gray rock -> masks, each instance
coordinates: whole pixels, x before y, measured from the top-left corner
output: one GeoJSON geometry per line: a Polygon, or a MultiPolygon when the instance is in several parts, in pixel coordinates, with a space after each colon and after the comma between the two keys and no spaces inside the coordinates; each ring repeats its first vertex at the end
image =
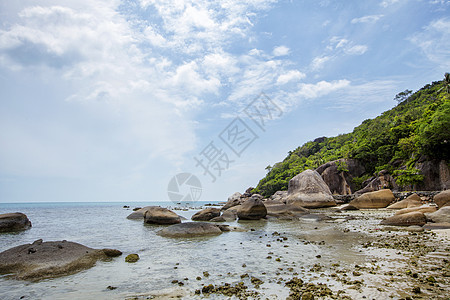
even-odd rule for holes
{"type": "Polygon", "coordinates": [[[175,213],[165,208],[155,206],[146,211],[144,217],[144,222],[148,224],[169,225],[174,224],[181,223],[181,218],[175,213]]]}
{"type": "Polygon", "coordinates": [[[306,170],[291,179],[288,186],[288,194],[286,200],[286,204],[296,204],[306,208],[315,208],[335,206],[336,203],[328,187],[320,175],[316,171],[310,170],[306,170]]]}
{"type": "Polygon", "coordinates": [[[350,195],[354,192],[356,187],[353,181],[353,177],[359,177],[365,173],[365,168],[358,160],[354,159],[340,159],[334,161],[328,162],[318,167],[316,170],[322,177],[325,182],[328,186],[332,194],[346,195],[350,195]]]}
{"type": "Polygon", "coordinates": [[[449,222],[450,224],[450,206],[445,206],[432,213],[426,213],[426,217],[432,221],[436,223],[442,223],[449,222]]]}
{"type": "Polygon", "coordinates": [[[378,173],[378,175],[363,183],[364,188],[355,192],[357,194],[363,194],[368,192],[372,192],[389,188],[392,188],[393,190],[397,190],[399,189],[398,185],[397,185],[394,177],[389,174],[387,170],[383,170],[378,173]]]}
{"type": "Polygon", "coordinates": [[[229,197],[227,203],[220,209],[223,211],[224,211],[232,207],[240,204],[241,202],[242,193],[236,192],[234,194],[229,197]]]}
{"type": "Polygon", "coordinates": [[[237,219],[237,210],[239,209],[240,205],[236,206],[235,206],[224,211],[223,212],[221,216],[223,218],[227,221],[233,221],[237,219]]]}
{"type": "Polygon", "coordinates": [[[220,210],[216,208],[206,208],[194,214],[191,218],[194,221],[208,221],[212,219],[220,216],[220,210]]]}
{"type": "Polygon", "coordinates": [[[270,200],[285,202],[288,192],[289,191],[278,191],[274,193],[270,198],[270,200]]]}
{"type": "Polygon", "coordinates": [[[157,234],[161,236],[168,237],[172,237],[176,238],[179,237],[194,237],[199,236],[218,235],[222,233],[222,231],[217,225],[209,223],[203,222],[186,222],[183,223],[172,225],[159,231],[157,234]]]}
{"type": "Polygon", "coordinates": [[[17,213],[12,213],[0,214],[0,233],[3,232],[9,232],[20,231],[28,229],[32,226],[30,221],[26,215],[22,213],[16,212],[17,213]]]}
{"type": "Polygon", "coordinates": [[[391,190],[387,189],[383,189],[378,191],[370,192],[364,194],[351,201],[349,204],[359,209],[364,209],[383,208],[387,207],[395,198],[391,190]]]}
{"type": "Polygon", "coordinates": [[[267,214],[267,210],[263,202],[260,198],[261,196],[257,194],[251,196],[248,200],[243,203],[237,211],[237,215],[240,220],[258,220],[265,217],[267,214]]]}
{"type": "Polygon", "coordinates": [[[43,242],[42,240],[38,240],[33,243],[19,246],[12,248],[0,253],[0,274],[14,274],[15,279],[37,280],[68,275],[94,266],[97,260],[122,255],[120,251],[112,249],[93,249],[77,243],[66,241],[43,242]]]}

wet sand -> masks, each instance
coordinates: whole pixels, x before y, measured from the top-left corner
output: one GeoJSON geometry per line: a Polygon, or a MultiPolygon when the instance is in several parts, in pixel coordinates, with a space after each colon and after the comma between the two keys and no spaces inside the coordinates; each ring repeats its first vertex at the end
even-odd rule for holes
{"type": "MultiPolygon", "coordinates": [[[[234,222],[248,231],[244,232],[226,233],[247,235],[249,240],[260,239],[260,248],[266,252],[266,258],[260,261],[260,266],[254,268],[243,264],[240,272],[231,272],[227,274],[216,274],[214,266],[197,275],[197,281],[193,278],[180,278],[171,282],[172,286],[165,289],[137,295],[127,295],[127,299],[299,299],[346,299],[450,299],[450,230],[441,230],[417,232],[409,232],[404,228],[379,225],[380,220],[395,213],[386,209],[337,212],[332,209],[314,210],[314,213],[325,213],[333,219],[325,221],[306,219],[296,221],[262,220],[255,222],[234,222]],[[275,223],[273,227],[286,230],[267,231],[265,223],[275,223]]],[[[240,250],[235,248],[233,255],[245,257],[246,249],[244,245],[240,250]]]]}

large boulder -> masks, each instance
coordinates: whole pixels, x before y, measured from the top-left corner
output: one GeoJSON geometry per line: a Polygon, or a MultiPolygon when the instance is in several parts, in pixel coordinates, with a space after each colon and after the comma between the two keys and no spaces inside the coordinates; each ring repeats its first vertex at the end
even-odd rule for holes
{"type": "Polygon", "coordinates": [[[258,194],[256,194],[251,196],[248,200],[243,203],[237,211],[237,215],[240,220],[258,220],[265,217],[267,214],[267,210],[263,202],[260,198],[258,194]]]}
{"type": "Polygon", "coordinates": [[[173,238],[182,237],[194,237],[199,236],[218,235],[222,233],[222,231],[219,226],[211,223],[201,222],[186,222],[184,223],[172,225],[161,230],[156,234],[166,237],[175,237],[173,238]]]}
{"type": "Polygon", "coordinates": [[[144,216],[146,212],[158,206],[147,206],[142,208],[141,208],[135,211],[129,215],[128,214],[127,219],[135,219],[137,220],[144,219],[144,216]]]}
{"type": "Polygon", "coordinates": [[[359,177],[365,173],[365,168],[358,160],[354,159],[341,159],[329,162],[328,162],[318,167],[316,171],[320,174],[332,193],[342,195],[348,195],[352,194],[355,190],[355,185],[353,182],[353,177],[359,177]]]}
{"type": "Polygon", "coordinates": [[[422,205],[421,200],[421,199],[418,195],[414,193],[406,198],[406,199],[400,201],[388,206],[387,208],[390,209],[402,209],[407,208],[418,207],[422,205]]]}
{"type": "Polygon", "coordinates": [[[391,190],[387,189],[383,189],[378,191],[370,192],[364,194],[351,201],[349,204],[359,209],[364,209],[383,208],[387,207],[395,198],[391,190]]]}
{"type": "Polygon", "coordinates": [[[267,211],[267,216],[279,218],[288,218],[290,219],[298,217],[305,214],[309,213],[309,210],[295,203],[291,204],[286,204],[280,201],[272,200],[268,200],[263,202],[266,207],[267,211]]]}
{"type": "Polygon", "coordinates": [[[216,217],[219,217],[220,215],[220,210],[216,208],[206,208],[194,214],[191,218],[194,221],[208,221],[216,217]]]}
{"type": "Polygon", "coordinates": [[[226,203],[221,209],[223,211],[227,210],[227,209],[240,204],[241,202],[240,200],[242,196],[242,194],[238,192],[236,192],[229,197],[228,196],[228,200],[226,203]]]}
{"type": "Polygon", "coordinates": [[[450,206],[450,189],[441,192],[438,194],[434,196],[433,200],[439,208],[446,206],[450,206]]]}
{"type": "Polygon", "coordinates": [[[146,211],[144,217],[144,222],[148,224],[169,225],[180,223],[181,223],[181,218],[177,214],[166,208],[155,206],[146,211]]]}
{"type": "Polygon", "coordinates": [[[222,212],[221,218],[222,217],[227,221],[233,221],[237,219],[237,211],[240,207],[242,205],[238,205],[230,208],[222,212]]]}
{"type": "Polygon", "coordinates": [[[444,206],[435,212],[431,213],[427,213],[426,216],[427,218],[436,223],[440,223],[449,222],[450,224],[450,206],[444,206]]]}
{"type": "Polygon", "coordinates": [[[424,213],[431,213],[436,211],[438,209],[434,206],[424,205],[423,206],[400,209],[394,214],[398,215],[412,212],[416,212],[418,211],[424,213]]]}
{"type": "Polygon", "coordinates": [[[94,266],[97,260],[122,255],[120,251],[112,249],[93,249],[77,243],[66,241],[59,241],[45,242],[38,240],[33,243],[19,246],[12,248],[0,253],[0,274],[13,274],[16,279],[38,280],[46,278],[50,278],[72,274],[77,272],[94,266]]]}
{"type": "Polygon", "coordinates": [[[9,232],[20,231],[28,229],[32,226],[30,221],[26,215],[22,213],[16,212],[17,213],[12,213],[0,214],[0,232],[9,232]]]}
{"type": "Polygon", "coordinates": [[[422,226],[426,223],[426,219],[425,215],[421,212],[411,212],[405,214],[395,215],[384,220],[379,224],[383,225],[404,226],[408,226],[415,225],[422,226]]]}
{"type": "Polygon", "coordinates": [[[288,185],[288,194],[286,198],[286,204],[296,204],[306,208],[315,208],[335,206],[336,203],[327,185],[317,171],[310,170],[306,170],[291,179],[288,185]]]}

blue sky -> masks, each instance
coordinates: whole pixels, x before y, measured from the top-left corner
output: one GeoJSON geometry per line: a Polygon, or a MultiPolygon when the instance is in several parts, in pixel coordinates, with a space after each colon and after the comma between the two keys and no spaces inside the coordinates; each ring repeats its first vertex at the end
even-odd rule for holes
{"type": "Polygon", "coordinates": [[[202,183],[202,200],[225,200],[231,194],[256,185],[265,174],[265,167],[283,159],[289,151],[318,136],[332,136],[350,131],[361,122],[393,107],[395,94],[406,89],[416,90],[431,81],[440,80],[450,69],[450,0],[313,1],[238,0],[218,1],[87,0],[71,1],[57,0],[2,1],[0,9],[0,202],[65,201],[147,201],[168,200],[167,187],[172,177],[181,172],[193,173],[202,183]],[[238,157],[219,136],[238,117],[255,136],[238,157]],[[243,110],[262,94],[280,111],[259,127],[243,110]],[[199,166],[194,158],[201,159],[212,144],[228,162],[220,172],[212,167],[208,170],[215,176],[215,180],[199,166]]]}

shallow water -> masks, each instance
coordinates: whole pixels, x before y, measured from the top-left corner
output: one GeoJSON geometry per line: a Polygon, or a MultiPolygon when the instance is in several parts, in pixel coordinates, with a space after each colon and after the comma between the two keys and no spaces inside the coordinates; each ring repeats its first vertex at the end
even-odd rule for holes
{"type": "MultiPolygon", "coordinates": [[[[248,232],[228,232],[212,237],[174,239],[161,237],[155,234],[162,226],[144,225],[142,221],[125,219],[133,210],[122,209],[122,204],[88,204],[54,205],[10,207],[0,206],[0,213],[15,211],[19,210],[27,215],[33,224],[32,229],[16,234],[0,234],[0,251],[19,245],[32,242],[41,238],[45,241],[66,240],[77,242],[93,248],[113,248],[121,250],[124,254],[107,262],[100,261],[93,268],[68,276],[36,282],[18,281],[10,279],[5,276],[0,277],[0,294],[2,299],[17,299],[25,295],[24,299],[122,299],[135,295],[171,288],[178,288],[171,280],[181,280],[184,284],[183,289],[193,291],[205,284],[237,283],[242,280],[240,275],[247,273],[264,281],[259,292],[273,299],[285,299],[289,292],[283,285],[275,282],[288,280],[296,274],[304,280],[320,281],[316,273],[309,270],[315,264],[330,265],[337,262],[362,265],[367,258],[353,246],[365,237],[357,233],[343,233],[337,222],[319,222],[311,220],[285,221],[228,222],[227,224],[244,228],[248,232]],[[138,253],[141,259],[135,264],[124,263],[124,257],[130,253],[138,253]],[[203,271],[208,271],[210,275],[207,279],[203,275],[203,271]],[[118,287],[114,290],[107,290],[108,286],[118,287]],[[288,240],[278,241],[282,236],[288,240]],[[198,275],[203,280],[195,280],[198,275]],[[277,231],[281,236],[272,234],[277,231]]],[[[176,210],[179,214],[189,219],[196,210],[182,211],[176,210]]],[[[248,278],[243,280],[252,288],[248,278]]],[[[220,298],[214,295],[211,299],[220,298]]]]}

